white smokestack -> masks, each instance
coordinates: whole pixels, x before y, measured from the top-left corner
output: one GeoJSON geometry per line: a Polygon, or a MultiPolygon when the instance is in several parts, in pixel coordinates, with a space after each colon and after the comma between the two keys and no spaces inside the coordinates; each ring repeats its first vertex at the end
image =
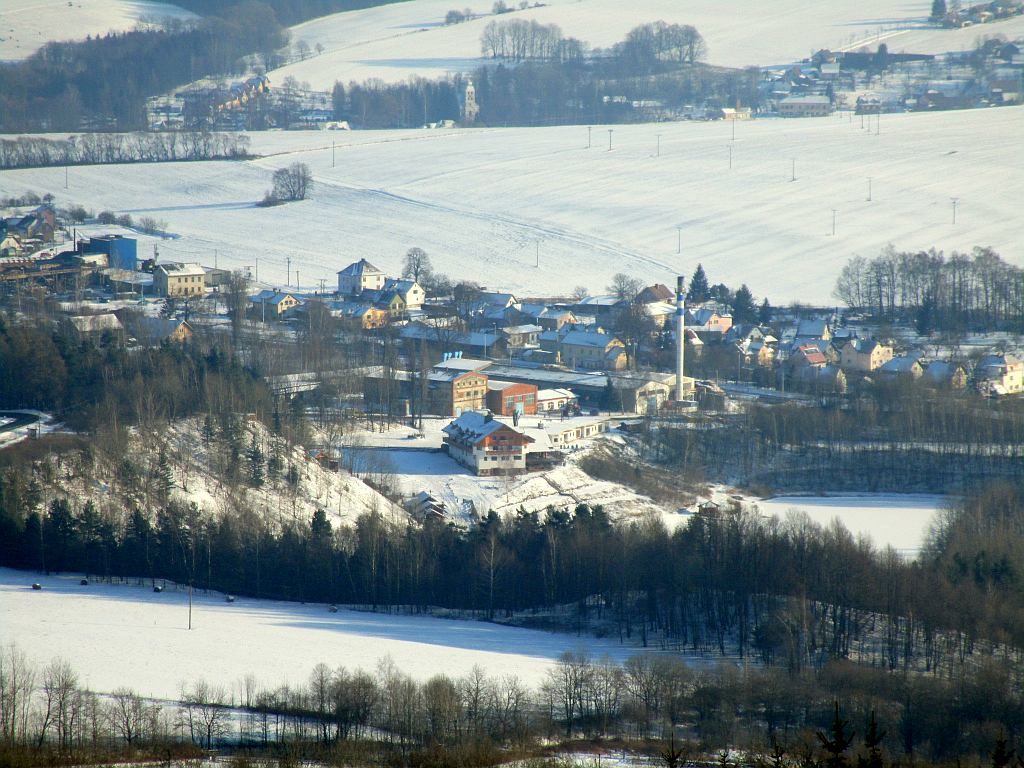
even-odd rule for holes
{"type": "Polygon", "coordinates": [[[676,401],[684,401],[684,385],[683,381],[684,371],[684,350],[685,340],[684,317],[684,295],[683,291],[684,276],[677,276],[676,303],[676,314],[675,318],[677,342],[676,359],[677,378],[676,393],[676,401]]]}

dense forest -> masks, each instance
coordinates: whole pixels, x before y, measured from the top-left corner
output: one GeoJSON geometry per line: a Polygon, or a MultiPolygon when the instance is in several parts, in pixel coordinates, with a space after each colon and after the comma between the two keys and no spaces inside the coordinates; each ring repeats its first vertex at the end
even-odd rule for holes
{"type": "Polygon", "coordinates": [[[163,28],[114,33],[77,42],[50,43],[22,62],[0,64],[0,132],[76,131],[81,129],[122,131],[146,129],[145,99],[203,77],[237,74],[246,71],[241,58],[255,53],[272,59],[287,40],[287,32],[268,5],[253,0],[227,5],[217,4],[220,12],[189,26],[169,21],[163,28]]]}

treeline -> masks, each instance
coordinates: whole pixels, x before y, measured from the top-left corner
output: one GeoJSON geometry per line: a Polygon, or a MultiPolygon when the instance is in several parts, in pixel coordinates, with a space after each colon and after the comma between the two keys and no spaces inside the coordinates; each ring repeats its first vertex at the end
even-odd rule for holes
{"type": "Polygon", "coordinates": [[[0,646],[0,757],[56,761],[100,754],[155,755],[232,745],[262,752],[343,758],[346,764],[493,765],[507,762],[510,756],[541,755],[542,745],[582,738],[612,739],[666,763],[699,760],[719,750],[742,751],[749,764],[820,766],[938,764],[1008,752],[1019,738],[1024,704],[1020,689],[1007,683],[1012,673],[1007,662],[994,661],[969,669],[955,679],[924,678],[834,664],[793,675],[756,667],[708,666],[695,669],[671,654],[640,653],[620,663],[590,655],[584,648],[561,654],[538,687],[530,688],[512,674],[497,677],[478,667],[457,678],[440,672],[420,683],[384,657],[373,671],[317,663],[307,679],[268,689],[253,671],[233,690],[201,680],[182,683],[179,702],[157,702],[140,697],[129,681],[103,697],[88,689],[68,662],[57,658],[39,668],[16,645],[0,646]]]}
{"type": "MultiPolygon", "coordinates": [[[[520,513],[505,521],[492,514],[467,530],[438,521],[395,527],[376,514],[362,515],[354,525],[335,528],[321,510],[311,519],[272,524],[247,510],[212,518],[167,492],[127,510],[106,512],[64,497],[42,503],[42,478],[12,466],[0,478],[0,564],[21,568],[163,578],[230,593],[297,600],[422,608],[437,606],[477,612],[490,618],[545,609],[536,619],[543,626],[596,631],[625,640],[754,658],[795,671],[849,658],[888,669],[926,670],[943,675],[956,673],[967,655],[998,643],[1024,650],[1024,580],[1014,564],[1024,552],[1017,530],[1024,527],[1024,504],[1016,491],[999,488],[972,500],[944,522],[930,549],[914,564],[854,538],[842,527],[819,528],[800,517],[783,522],[738,509],[696,518],[671,534],[658,522],[612,525],[603,509],[580,506],[574,512],[520,513]],[[573,605],[568,616],[552,609],[573,605]]],[[[127,457],[109,480],[120,487],[163,472],[160,467],[141,466],[127,457]]],[[[249,455],[241,443],[234,448],[235,465],[258,464],[248,475],[255,484],[270,470],[263,454],[249,455]]],[[[88,456],[62,462],[85,478],[95,469],[88,456]]],[[[227,438],[210,432],[211,451],[227,455],[227,438]]]]}
{"type": "Polygon", "coordinates": [[[970,254],[953,252],[948,258],[940,251],[898,252],[890,245],[876,258],[854,257],[844,266],[835,286],[834,295],[852,308],[866,311],[879,318],[913,320],[919,332],[1008,329],[1024,330],[1024,270],[1005,262],[992,248],[975,247],[970,254]]]}
{"type": "Polygon", "coordinates": [[[82,129],[124,131],[146,128],[145,99],[200,78],[241,73],[247,69],[241,58],[255,52],[266,57],[287,43],[287,34],[268,5],[254,0],[246,1],[220,8],[218,14],[189,25],[168,21],[163,28],[114,33],[77,42],[52,42],[21,62],[0,64],[0,132],[78,131],[82,129]]]}
{"type": "MultiPolygon", "coordinates": [[[[712,416],[698,418],[685,428],[667,426],[648,432],[644,439],[649,458],[682,469],[696,481],[740,482],[751,487],[819,492],[841,489],[900,492],[904,491],[966,493],[994,482],[1024,483],[1021,445],[1024,440],[1024,403],[1011,398],[985,402],[973,396],[907,379],[861,382],[856,395],[837,403],[833,393],[824,393],[826,407],[810,408],[803,404],[752,405],[744,414],[722,420],[712,416]]],[[[736,370],[735,353],[721,356],[722,370],[736,370]]]]}
{"type": "MultiPolygon", "coordinates": [[[[701,65],[707,47],[695,27],[657,22],[636,26],[622,42],[606,50],[590,50],[585,42],[563,37],[559,27],[516,19],[492,21],[484,31],[481,41],[483,53],[499,61],[497,66],[482,66],[472,73],[479,110],[478,123],[486,125],[542,125],[628,122],[656,118],[665,110],[671,111],[689,103],[757,104],[758,70],[727,70],[701,65]]],[[[344,119],[361,128],[406,128],[443,120],[457,120],[461,117],[460,100],[466,81],[458,76],[441,81],[414,80],[408,83],[386,84],[378,81],[335,83],[333,105],[335,119],[344,119]]]]}
{"type": "Polygon", "coordinates": [[[57,414],[63,421],[76,428],[90,430],[103,426],[182,418],[205,410],[271,411],[268,392],[260,381],[215,346],[205,350],[197,344],[131,350],[111,338],[109,343],[81,339],[74,330],[45,320],[14,322],[0,316],[0,408],[34,408],[57,414]]]}
{"type": "MultiPolygon", "coordinates": [[[[341,12],[375,7],[401,1],[403,0],[261,0],[272,9],[280,23],[286,26],[291,26],[313,18],[341,12]]],[[[200,15],[219,15],[223,9],[222,0],[182,0],[178,5],[200,15]]]]}
{"type": "Polygon", "coordinates": [[[14,139],[0,139],[0,169],[8,169],[55,166],[232,159],[248,158],[249,136],[241,134],[214,132],[177,132],[149,133],[138,132],[134,133],[88,133],[63,139],[54,139],[32,136],[20,136],[14,139]]]}
{"type": "Polygon", "coordinates": [[[585,52],[585,44],[573,38],[563,38],[561,28],[554,24],[542,25],[535,20],[512,19],[488,22],[481,36],[481,49],[484,56],[516,62],[534,59],[555,60],[562,62],[583,60],[585,52]]]}

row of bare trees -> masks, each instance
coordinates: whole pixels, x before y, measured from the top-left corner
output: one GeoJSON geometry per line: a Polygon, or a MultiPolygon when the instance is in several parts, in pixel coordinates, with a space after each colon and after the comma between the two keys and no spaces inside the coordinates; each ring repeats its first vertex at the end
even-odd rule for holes
{"type": "Polygon", "coordinates": [[[489,22],[481,36],[481,49],[483,54],[491,58],[518,61],[537,59],[562,61],[582,58],[585,51],[583,44],[576,40],[563,38],[561,28],[554,24],[544,25],[534,20],[511,19],[489,22]]]}
{"type": "Polygon", "coordinates": [[[241,134],[217,132],[171,132],[158,133],[86,133],[64,139],[53,139],[34,136],[20,136],[16,138],[0,140],[0,169],[77,165],[186,161],[221,159],[236,159],[248,157],[249,137],[241,134]]]}
{"type": "Polygon", "coordinates": [[[836,663],[818,671],[793,675],[754,666],[690,664],[669,653],[639,653],[620,662],[579,649],[564,652],[532,689],[514,675],[494,676],[478,666],[458,677],[440,673],[418,682],[384,656],[372,671],[316,664],[305,682],[264,688],[255,674],[248,674],[231,689],[203,681],[182,685],[177,702],[154,702],[125,687],[101,695],[83,688],[75,669],[59,658],[39,668],[16,645],[0,646],[0,759],[20,747],[40,761],[59,753],[71,759],[89,754],[165,755],[180,744],[207,749],[230,744],[262,749],[307,743],[328,750],[360,742],[373,750],[361,756],[369,763],[388,756],[416,764],[425,749],[450,757],[474,750],[514,748],[522,755],[560,738],[664,738],[681,730],[692,738],[679,742],[679,753],[694,756],[721,749],[747,750],[755,764],[770,764],[757,758],[774,755],[777,764],[828,765],[852,765],[846,757],[827,764],[823,758],[854,748],[853,732],[864,733],[863,744],[876,758],[869,765],[975,760],[1001,741],[1008,748],[1024,706],[1016,678],[1016,661],[999,658],[964,667],[950,678],[928,678],[836,663]],[[840,702],[844,702],[843,745],[831,744],[826,735],[839,719],[840,702]]]}
{"type": "Polygon", "coordinates": [[[916,319],[919,331],[1011,327],[1024,327],[1024,270],[1005,262],[992,248],[975,247],[971,253],[953,252],[948,258],[940,251],[898,252],[890,244],[874,259],[857,256],[849,260],[840,273],[833,294],[850,307],[865,310],[878,317],[892,319],[909,315],[916,319]]]}

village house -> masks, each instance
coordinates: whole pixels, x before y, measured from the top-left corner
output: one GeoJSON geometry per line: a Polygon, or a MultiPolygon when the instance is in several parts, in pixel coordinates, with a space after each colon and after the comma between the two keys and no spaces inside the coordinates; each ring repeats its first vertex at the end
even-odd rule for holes
{"type": "Polygon", "coordinates": [[[545,413],[560,412],[567,407],[576,403],[576,397],[571,390],[560,388],[553,388],[549,389],[538,389],[536,397],[536,405],[538,413],[545,413]]]}
{"type": "Polygon", "coordinates": [[[628,360],[623,342],[611,335],[601,331],[573,329],[562,335],[558,342],[558,353],[562,362],[576,368],[595,370],[609,370],[614,371],[626,369],[628,360]]]}
{"type": "Polygon", "coordinates": [[[567,325],[574,325],[578,322],[574,314],[568,309],[552,307],[540,304],[522,304],[517,311],[523,316],[524,320],[537,325],[546,331],[551,330],[556,331],[567,325]]]}
{"type": "Polygon", "coordinates": [[[161,263],[153,269],[153,284],[155,292],[159,295],[170,298],[186,298],[201,297],[205,295],[205,278],[206,274],[202,266],[196,263],[172,263],[161,263]]]}
{"type": "Polygon", "coordinates": [[[924,369],[916,356],[904,355],[892,358],[882,365],[877,370],[880,375],[896,378],[901,377],[916,381],[924,375],[924,369]]]}
{"type": "Polygon", "coordinates": [[[338,294],[344,296],[359,296],[363,291],[374,290],[380,290],[384,288],[386,277],[384,273],[365,259],[361,259],[349,265],[337,273],[338,279],[338,294]]]}
{"type": "Polygon", "coordinates": [[[250,305],[255,316],[262,319],[281,319],[287,316],[303,302],[291,293],[281,291],[276,288],[271,290],[265,289],[250,297],[250,305]]]}
{"type": "Polygon", "coordinates": [[[351,303],[345,302],[327,305],[331,315],[340,319],[348,326],[364,330],[371,330],[387,326],[390,316],[389,311],[364,303],[351,303]]]}
{"type": "Polygon", "coordinates": [[[526,471],[527,448],[534,440],[522,432],[495,419],[491,412],[474,411],[462,413],[442,430],[444,434],[444,444],[451,458],[482,476],[510,474],[526,471]]]}
{"type": "Polygon", "coordinates": [[[951,389],[964,389],[968,381],[968,375],[964,366],[951,361],[935,360],[925,362],[924,380],[933,387],[947,387],[951,389]]]}
{"type": "Polygon", "coordinates": [[[541,326],[530,324],[506,327],[501,330],[506,346],[512,349],[521,349],[529,347],[536,347],[539,342],[539,336],[542,331],[541,326]]]}
{"type": "MultiPolygon", "coordinates": [[[[609,375],[610,396],[612,401],[607,404],[609,408],[623,412],[629,412],[641,415],[655,415],[669,401],[674,398],[677,374],[648,372],[641,374],[623,372],[609,375]]],[[[689,390],[692,391],[692,378],[689,382],[689,390]]],[[[684,381],[684,389],[688,383],[684,381]]]]}
{"type": "Polygon", "coordinates": [[[401,298],[404,312],[413,312],[422,309],[425,299],[425,291],[417,281],[409,279],[399,279],[389,278],[384,282],[383,292],[397,294],[401,298]]]}
{"type": "Polygon", "coordinates": [[[118,317],[110,313],[92,315],[70,316],[65,319],[67,327],[78,337],[94,339],[107,338],[114,341],[122,341],[124,333],[124,328],[118,317]]]}
{"type": "Polygon", "coordinates": [[[841,367],[845,370],[868,372],[878,369],[893,358],[893,348],[888,345],[884,345],[877,341],[870,341],[858,339],[852,339],[841,347],[841,367]]]}
{"type": "Polygon", "coordinates": [[[822,95],[792,95],[779,101],[777,107],[778,114],[783,117],[815,117],[826,116],[832,113],[833,107],[829,97],[822,95]]]}
{"type": "Polygon", "coordinates": [[[163,342],[178,343],[186,343],[192,340],[194,336],[194,331],[188,322],[182,319],[152,317],[144,316],[136,316],[127,322],[128,330],[141,346],[157,346],[163,342]]]}
{"type": "Polygon", "coordinates": [[[404,317],[407,309],[406,304],[401,294],[395,291],[375,290],[365,290],[359,297],[362,302],[368,302],[377,308],[386,312],[391,320],[398,320],[404,317]]]}
{"type": "Polygon", "coordinates": [[[578,417],[560,421],[550,421],[537,425],[548,434],[551,443],[554,448],[564,451],[574,450],[580,447],[584,442],[608,431],[610,427],[609,419],[600,417],[578,417]]]}
{"type": "Polygon", "coordinates": [[[699,334],[715,334],[724,335],[732,328],[732,319],[731,315],[712,308],[696,308],[686,311],[685,322],[685,327],[693,330],[699,334]]]}
{"type": "Polygon", "coordinates": [[[489,410],[500,416],[527,415],[535,415],[537,411],[537,400],[538,388],[534,385],[530,384],[488,380],[487,389],[486,403],[489,410]]]}
{"type": "Polygon", "coordinates": [[[1018,394],[1024,391],[1024,363],[1013,355],[1002,353],[984,356],[975,367],[974,375],[977,388],[983,394],[991,396],[1018,394]]]}

